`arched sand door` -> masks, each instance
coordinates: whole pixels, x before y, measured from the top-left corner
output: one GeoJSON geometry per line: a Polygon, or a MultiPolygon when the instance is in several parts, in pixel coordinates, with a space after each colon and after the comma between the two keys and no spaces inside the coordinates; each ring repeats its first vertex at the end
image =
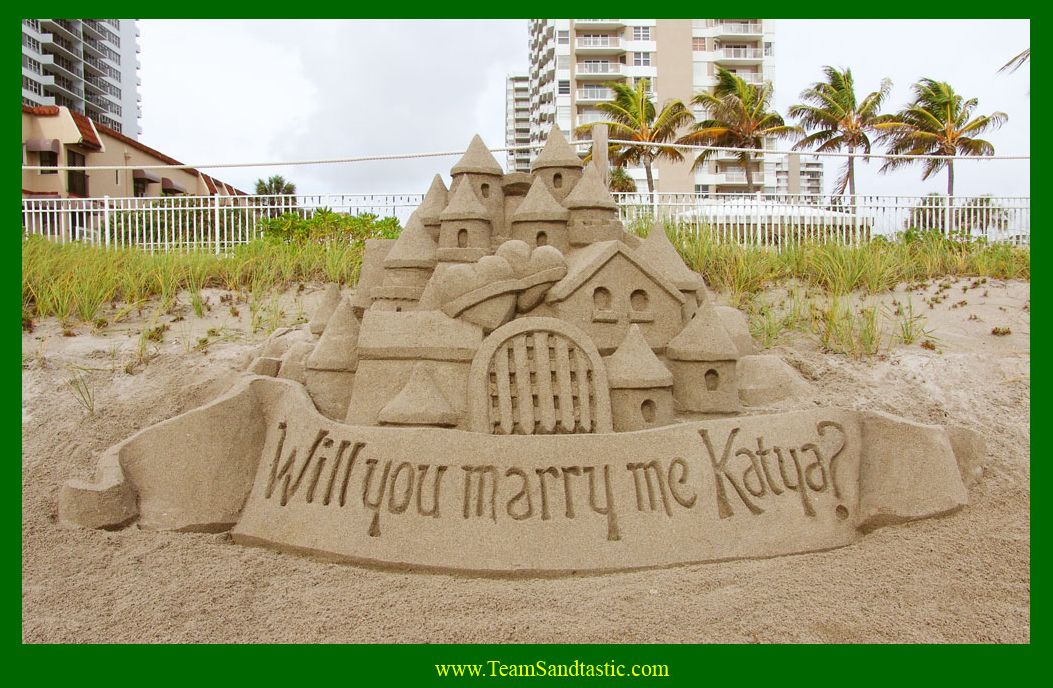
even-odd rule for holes
{"type": "Polygon", "coordinates": [[[587,336],[575,327],[554,318],[529,317],[512,321],[496,330],[484,340],[473,361],[469,378],[469,408],[470,426],[473,431],[496,434],[612,433],[609,391],[604,364],[595,346],[587,336]]]}

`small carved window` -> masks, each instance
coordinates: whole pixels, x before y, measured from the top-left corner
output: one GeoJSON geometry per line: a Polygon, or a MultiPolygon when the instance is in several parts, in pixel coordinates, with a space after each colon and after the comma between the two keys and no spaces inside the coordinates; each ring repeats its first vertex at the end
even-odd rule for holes
{"type": "Polygon", "coordinates": [[[613,323],[618,322],[618,318],[613,309],[613,300],[611,292],[606,288],[601,286],[596,288],[593,292],[593,322],[604,322],[613,323]]]}
{"type": "Polygon", "coordinates": [[[548,240],[547,233],[542,231],[543,232],[538,232],[536,239],[536,246],[543,246],[548,245],[548,240]]]}
{"type": "Polygon", "coordinates": [[[490,194],[490,185],[486,183],[483,183],[480,188],[482,197],[484,198],[489,198],[490,194]]]}
{"type": "Polygon", "coordinates": [[[630,295],[630,322],[654,322],[654,314],[651,306],[649,293],[642,289],[636,289],[630,295]]]}
{"type": "Polygon", "coordinates": [[[468,229],[463,228],[458,231],[457,238],[457,246],[460,248],[468,248],[468,229]]]}
{"type": "Polygon", "coordinates": [[[705,383],[707,391],[714,391],[718,389],[720,380],[719,373],[714,369],[708,369],[705,374],[705,383]]]}
{"type": "Polygon", "coordinates": [[[553,176],[553,187],[558,189],[562,188],[563,180],[562,174],[556,172],[553,176]]]}
{"type": "Polygon", "coordinates": [[[644,421],[649,424],[654,423],[656,416],[656,405],[654,401],[650,399],[645,399],[641,405],[641,414],[644,421]]]}

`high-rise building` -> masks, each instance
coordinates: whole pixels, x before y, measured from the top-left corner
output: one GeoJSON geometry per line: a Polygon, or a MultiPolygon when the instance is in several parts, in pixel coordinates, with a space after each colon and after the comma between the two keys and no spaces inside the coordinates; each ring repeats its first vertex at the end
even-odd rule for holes
{"type": "MultiPolygon", "coordinates": [[[[529,146],[531,141],[530,114],[530,87],[528,74],[512,74],[507,77],[506,86],[506,147],[529,146]]],[[[531,150],[523,150],[507,152],[507,171],[519,171],[528,172],[531,160],[531,150]]]]}
{"type": "Polygon", "coordinates": [[[138,70],[138,28],[134,19],[24,19],[22,23],[22,103],[28,106],[64,106],[83,114],[126,136],[137,138],[141,131],[139,120],[141,115],[138,70]]]}
{"type": "MultiPolygon", "coordinates": [[[[647,78],[656,105],[673,98],[688,103],[694,95],[715,86],[717,66],[728,69],[752,84],[774,80],[774,21],[763,19],[531,19],[529,26],[530,67],[529,80],[531,143],[543,143],[551,127],[557,126],[569,136],[577,126],[606,118],[595,106],[612,98],[611,90],[603,84],[613,81],[632,84],[647,78]]],[[[721,193],[747,191],[745,174],[733,155],[719,154],[694,173],[689,163],[658,162],[654,169],[657,191],[721,193]]],[[[774,192],[776,180],[774,161],[756,162],[753,183],[763,191],[774,192]]],[[[646,188],[642,169],[628,168],[642,190],[646,188]]]]}
{"type": "Polygon", "coordinates": [[[822,160],[810,159],[802,159],[801,154],[791,154],[778,159],[775,164],[775,193],[779,195],[793,194],[798,195],[819,196],[823,194],[824,172],[824,166],[822,160]]]}

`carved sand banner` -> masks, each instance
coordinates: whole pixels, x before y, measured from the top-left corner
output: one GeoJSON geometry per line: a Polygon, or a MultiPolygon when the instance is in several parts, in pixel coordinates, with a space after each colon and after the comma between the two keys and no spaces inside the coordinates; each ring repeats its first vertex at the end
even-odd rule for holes
{"type": "Polygon", "coordinates": [[[958,463],[967,468],[982,450],[975,435],[963,430],[916,424],[889,416],[834,408],[680,423],[653,430],[611,434],[500,437],[451,429],[352,426],[329,420],[317,412],[301,386],[287,380],[251,377],[218,401],[138,433],[103,457],[95,483],[72,481],[63,488],[60,517],[67,522],[108,528],[135,520],[148,529],[232,530],[235,542],[264,545],[341,560],[401,567],[518,574],[617,570],[821,550],[849,544],[873,527],[950,512],[968,501],[958,463]],[[213,426],[229,428],[238,423],[233,441],[201,442],[213,426]]]}

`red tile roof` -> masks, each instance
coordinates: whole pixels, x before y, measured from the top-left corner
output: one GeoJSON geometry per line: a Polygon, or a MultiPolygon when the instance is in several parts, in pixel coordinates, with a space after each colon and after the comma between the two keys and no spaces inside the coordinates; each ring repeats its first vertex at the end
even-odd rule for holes
{"type": "Polygon", "coordinates": [[[32,106],[22,105],[22,113],[31,114],[37,116],[57,116],[60,112],[58,106],[32,106]]]}
{"type": "Polygon", "coordinates": [[[81,134],[82,138],[81,145],[100,150],[102,149],[102,145],[98,138],[95,130],[92,125],[92,121],[86,116],[76,111],[70,110],[70,114],[73,118],[81,134]]]}
{"type": "MultiPolygon", "coordinates": [[[[168,165],[182,165],[183,163],[100,123],[91,120],[83,114],[69,110],[83,138],[82,145],[99,149],[102,147],[95,133],[104,134],[145,153],[168,165]]],[[[230,185],[208,176],[193,168],[185,168],[186,173],[202,177],[211,194],[217,193],[216,185],[222,185],[230,195],[248,195],[230,185]]],[[[23,105],[23,113],[39,116],[57,116],[59,112],[59,106],[29,106],[23,105]]]]}

